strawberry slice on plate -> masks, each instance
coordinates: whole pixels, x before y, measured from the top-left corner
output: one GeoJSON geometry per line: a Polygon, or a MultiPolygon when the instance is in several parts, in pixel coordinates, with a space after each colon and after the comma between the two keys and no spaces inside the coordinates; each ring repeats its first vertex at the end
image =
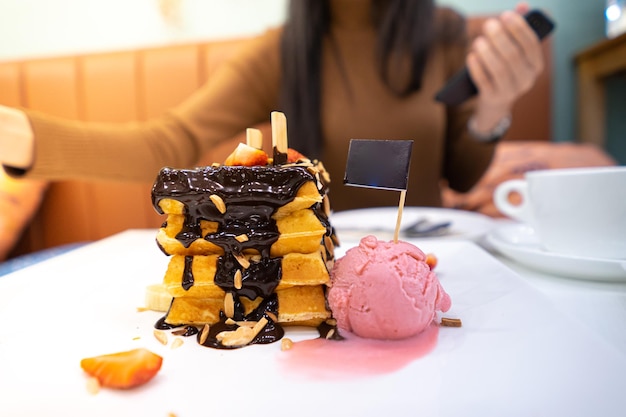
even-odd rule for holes
{"type": "Polygon", "coordinates": [[[268,164],[268,156],[266,152],[243,143],[239,143],[237,147],[225,160],[224,165],[229,166],[263,166],[268,164]]]}
{"type": "Polygon", "coordinates": [[[143,384],[149,381],[157,374],[161,367],[162,363],[162,357],[144,348],[139,348],[132,350],[108,354],[82,359],[80,364],[82,369],[89,375],[98,379],[101,386],[118,389],[129,389],[143,384]]]}

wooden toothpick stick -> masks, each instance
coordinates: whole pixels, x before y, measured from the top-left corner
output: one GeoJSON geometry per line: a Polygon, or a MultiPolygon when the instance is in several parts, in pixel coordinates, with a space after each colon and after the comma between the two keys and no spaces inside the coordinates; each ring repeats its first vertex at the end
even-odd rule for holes
{"type": "Polygon", "coordinates": [[[263,145],[263,136],[261,131],[257,129],[251,128],[247,128],[246,133],[246,144],[257,149],[262,149],[263,145]]]}
{"type": "Polygon", "coordinates": [[[397,219],[396,224],[394,235],[394,243],[397,243],[398,241],[399,234],[401,223],[403,211],[403,208],[405,204],[406,194],[406,190],[402,190],[400,196],[397,219]]]}
{"type": "Polygon", "coordinates": [[[274,165],[283,164],[287,161],[288,146],[287,129],[286,116],[281,112],[275,111],[271,113],[272,137],[272,144],[274,156],[274,165]]]}

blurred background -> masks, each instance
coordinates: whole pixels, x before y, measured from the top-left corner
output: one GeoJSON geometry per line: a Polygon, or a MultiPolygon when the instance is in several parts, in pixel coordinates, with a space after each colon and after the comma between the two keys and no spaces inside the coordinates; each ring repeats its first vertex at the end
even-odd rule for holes
{"type": "MultiPolygon", "coordinates": [[[[159,115],[187,97],[204,83],[224,61],[252,36],[283,23],[288,0],[0,0],[0,104],[24,107],[67,118],[90,121],[119,122],[142,120],[159,115]]],[[[498,149],[493,177],[487,174],[473,192],[480,194],[502,179],[494,173],[522,176],[525,170],[541,167],[583,166],[587,164],[626,163],[626,0],[529,0],[530,7],[542,9],[556,21],[557,29],[544,46],[548,67],[533,89],[516,104],[514,121],[507,138],[498,149]]],[[[20,211],[26,222],[18,242],[9,257],[100,239],[131,228],[156,228],[163,222],[148,197],[152,183],[70,180],[36,185],[45,191],[42,203],[28,181],[14,181],[12,186],[32,201],[29,211],[20,211]]],[[[518,0],[440,0],[439,4],[453,7],[470,18],[470,26],[475,29],[485,17],[515,7],[518,0]]],[[[204,155],[204,162],[221,161],[242,138],[235,137],[204,155]]],[[[457,207],[470,196],[448,194],[444,195],[448,207],[457,207]]],[[[490,211],[488,204],[480,210],[490,211]]],[[[4,222],[16,230],[15,224],[4,222]]]]}
{"type": "MultiPolygon", "coordinates": [[[[83,53],[113,51],[152,46],[157,46],[211,39],[228,39],[256,34],[269,27],[281,24],[285,15],[287,0],[20,0],[2,0],[0,4],[0,62],[83,53]]],[[[571,141],[576,139],[576,110],[577,102],[575,57],[582,51],[624,30],[626,18],[619,18],[620,11],[625,15],[624,0],[545,0],[529,2],[531,6],[545,9],[558,24],[553,37],[553,67],[552,140],[557,141],[571,141]],[[619,23],[607,24],[607,14],[619,23]],[[604,13],[608,7],[612,12],[604,13]]],[[[606,79],[607,90],[606,150],[622,164],[626,162],[626,77],[623,73],[606,79]]],[[[449,5],[468,15],[481,15],[497,13],[501,10],[514,7],[516,0],[441,0],[440,4],[449,5]]]]}

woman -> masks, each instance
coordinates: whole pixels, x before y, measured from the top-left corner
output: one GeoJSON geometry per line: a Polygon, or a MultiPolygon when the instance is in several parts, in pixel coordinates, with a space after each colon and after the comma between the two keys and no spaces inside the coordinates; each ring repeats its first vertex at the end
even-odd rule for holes
{"type": "Polygon", "coordinates": [[[453,190],[466,191],[479,179],[491,160],[494,144],[515,100],[530,88],[543,66],[539,42],[520,14],[528,8],[521,4],[516,12],[506,12],[485,24],[484,34],[474,41],[469,54],[463,19],[449,9],[437,9],[432,0],[296,0],[292,2],[285,27],[268,31],[221,68],[198,92],[162,117],[143,124],[123,125],[72,122],[34,112],[0,107],[0,159],[9,175],[37,179],[96,178],[151,181],[162,166],[192,167],[209,148],[247,128],[268,120],[271,111],[282,110],[288,118],[290,146],[322,160],[332,176],[331,199],[334,210],[369,206],[397,204],[397,194],[341,186],[350,138],[395,139],[415,140],[406,205],[440,206],[440,183],[444,179],[453,190]],[[447,108],[432,97],[458,69],[467,64],[480,93],[476,98],[461,106],[447,108]]]}

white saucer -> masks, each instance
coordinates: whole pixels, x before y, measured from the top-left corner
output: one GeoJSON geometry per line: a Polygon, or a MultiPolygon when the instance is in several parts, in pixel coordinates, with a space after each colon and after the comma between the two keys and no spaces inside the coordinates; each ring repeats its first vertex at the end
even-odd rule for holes
{"type": "Polygon", "coordinates": [[[616,260],[575,256],[550,252],[542,248],[533,229],[527,225],[516,223],[502,226],[495,229],[486,236],[486,242],[505,256],[530,268],[562,277],[602,281],[613,281],[626,282],[626,260],[616,260]]]}
{"type": "MultiPolygon", "coordinates": [[[[491,217],[475,212],[442,208],[420,207],[404,207],[402,217],[401,229],[422,218],[432,222],[451,221],[451,225],[448,232],[443,235],[428,237],[412,238],[409,240],[468,240],[476,242],[485,237],[487,233],[495,227],[496,223],[491,217]]],[[[398,212],[398,207],[382,207],[341,211],[332,213],[330,220],[337,233],[340,240],[344,237],[351,239],[359,239],[367,234],[371,234],[380,239],[392,239],[395,231],[398,212]]]]}

